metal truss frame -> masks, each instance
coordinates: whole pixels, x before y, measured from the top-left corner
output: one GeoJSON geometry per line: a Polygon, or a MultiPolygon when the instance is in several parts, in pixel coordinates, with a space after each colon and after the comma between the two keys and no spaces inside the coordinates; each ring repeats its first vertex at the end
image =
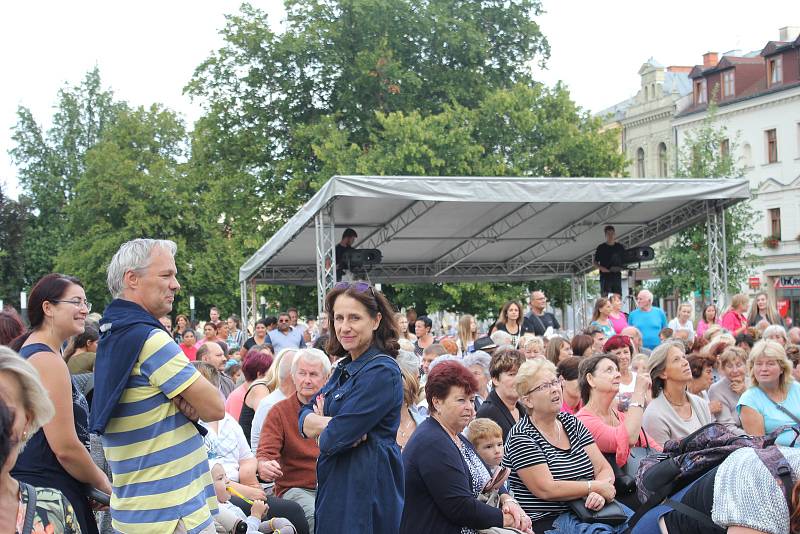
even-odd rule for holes
{"type": "Polygon", "coordinates": [[[318,316],[324,311],[324,301],[326,293],[336,284],[336,260],[335,249],[336,245],[335,234],[335,223],[332,204],[330,202],[314,216],[315,227],[315,238],[316,276],[318,316]]]}
{"type": "Polygon", "coordinates": [[[717,305],[718,309],[722,309],[725,304],[725,298],[728,288],[727,257],[727,250],[725,220],[725,210],[717,201],[705,201],[708,256],[709,290],[712,302],[717,305]]]}
{"type": "Polygon", "coordinates": [[[512,275],[530,265],[549,252],[568,242],[573,241],[580,235],[589,231],[595,226],[603,223],[633,207],[636,203],[608,203],[595,210],[582,216],[549,235],[547,240],[540,240],[505,262],[509,267],[508,273],[512,275]]]}
{"type": "Polygon", "coordinates": [[[372,249],[377,248],[389,241],[412,222],[425,214],[435,207],[439,203],[436,201],[423,200],[416,201],[403,210],[396,216],[365,237],[359,245],[358,248],[372,249]]]}
{"type": "Polygon", "coordinates": [[[488,245],[498,240],[521,224],[540,214],[556,204],[549,203],[538,207],[532,204],[524,204],[484,228],[476,234],[464,240],[441,256],[434,260],[433,264],[447,264],[444,268],[437,272],[436,277],[440,276],[465,260],[473,254],[488,245]]]}
{"type": "Polygon", "coordinates": [[[243,324],[243,328],[247,328],[248,324],[254,326],[257,319],[256,289],[257,279],[252,279],[247,281],[242,281],[240,284],[241,316],[243,324]],[[250,287],[248,287],[248,282],[249,282],[250,287]],[[248,296],[251,299],[248,301],[248,296]]]}

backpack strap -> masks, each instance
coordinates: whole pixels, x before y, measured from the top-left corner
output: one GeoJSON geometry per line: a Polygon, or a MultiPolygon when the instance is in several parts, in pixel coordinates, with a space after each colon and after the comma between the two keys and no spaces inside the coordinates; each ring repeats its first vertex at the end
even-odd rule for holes
{"type": "Polygon", "coordinates": [[[782,412],[790,417],[795,423],[800,424],[800,419],[790,411],[780,404],[767,396],[776,408],[782,412]]]}
{"type": "Polygon", "coordinates": [[[31,534],[33,531],[33,524],[36,511],[37,497],[35,488],[28,484],[23,482],[19,482],[22,487],[23,487],[28,499],[26,506],[26,513],[21,534],[31,534]]]}
{"type": "Polygon", "coordinates": [[[787,460],[780,450],[779,446],[772,446],[762,449],[753,449],[755,453],[769,471],[782,491],[789,510],[792,511],[792,500],[791,495],[794,484],[791,467],[787,460]]]}

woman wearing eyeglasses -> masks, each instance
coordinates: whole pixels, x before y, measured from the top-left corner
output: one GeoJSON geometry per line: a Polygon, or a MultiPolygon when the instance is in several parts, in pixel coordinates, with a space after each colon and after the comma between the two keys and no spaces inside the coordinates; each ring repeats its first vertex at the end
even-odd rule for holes
{"type": "Polygon", "coordinates": [[[81,283],[75,278],[59,274],[49,274],[38,281],[31,291],[28,303],[29,330],[11,343],[11,347],[32,364],[38,372],[58,415],[33,435],[20,455],[12,472],[15,478],[37,487],[50,487],[60,490],[73,506],[82,533],[97,533],[97,528],[86,493],[87,485],[111,495],[111,485],[106,475],[95,464],[89,454],[88,407],[85,399],[72,384],[68,368],[61,354],[61,348],[70,337],[83,332],[86,318],[91,308],[81,283]]]}
{"type": "Polygon", "coordinates": [[[510,468],[509,488],[520,505],[533,521],[533,530],[538,533],[551,529],[572,531],[576,518],[569,511],[568,501],[583,499],[588,510],[598,510],[615,497],[614,478],[612,469],[598,448],[590,432],[575,416],[561,411],[562,401],[561,383],[556,374],[556,367],[548,360],[538,359],[525,362],[518,371],[515,382],[520,399],[527,411],[508,435],[505,446],[503,465],[510,468]]]}
{"type": "Polygon", "coordinates": [[[400,367],[395,359],[398,353],[398,328],[391,305],[385,297],[366,282],[340,282],[326,295],[325,305],[331,336],[326,347],[328,356],[340,358],[327,383],[315,397],[316,401],[302,408],[299,417],[300,427],[307,438],[317,438],[320,451],[317,463],[317,486],[315,520],[315,532],[329,534],[360,532],[399,532],[404,499],[403,468],[396,437],[400,422],[403,399],[403,384],[400,367]]]}

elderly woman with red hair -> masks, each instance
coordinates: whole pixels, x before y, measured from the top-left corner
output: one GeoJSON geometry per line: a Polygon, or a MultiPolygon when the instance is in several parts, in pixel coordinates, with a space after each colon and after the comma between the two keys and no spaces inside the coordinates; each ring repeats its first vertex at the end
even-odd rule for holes
{"type": "Polygon", "coordinates": [[[401,534],[421,533],[442,534],[476,534],[478,530],[501,526],[518,528],[527,531],[531,525],[530,519],[507,491],[501,488],[500,509],[480,501],[478,497],[491,478],[490,472],[472,445],[461,433],[475,415],[473,400],[477,387],[476,379],[465,366],[455,361],[444,361],[435,366],[429,374],[425,389],[431,416],[420,424],[404,448],[403,457],[405,476],[405,503],[400,530],[401,534]]]}

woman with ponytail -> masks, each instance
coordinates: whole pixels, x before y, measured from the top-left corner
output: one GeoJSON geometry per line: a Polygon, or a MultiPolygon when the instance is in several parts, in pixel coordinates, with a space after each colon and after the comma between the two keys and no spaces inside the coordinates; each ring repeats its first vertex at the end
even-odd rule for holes
{"type": "Polygon", "coordinates": [[[85,399],[72,384],[68,368],[60,349],[70,337],[84,333],[86,318],[91,308],[81,284],[76,278],[56,273],[44,276],[32,288],[28,301],[29,329],[9,345],[36,368],[58,415],[29,438],[29,442],[20,455],[12,472],[14,478],[37,487],[50,487],[60,490],[73,506],[82,533],[97,533],[97,527],[86,493],[87,486],[94,487],[110,495],[111,486],[107,476],[94,463],[89,453],[88,406],[85,399]]]}

